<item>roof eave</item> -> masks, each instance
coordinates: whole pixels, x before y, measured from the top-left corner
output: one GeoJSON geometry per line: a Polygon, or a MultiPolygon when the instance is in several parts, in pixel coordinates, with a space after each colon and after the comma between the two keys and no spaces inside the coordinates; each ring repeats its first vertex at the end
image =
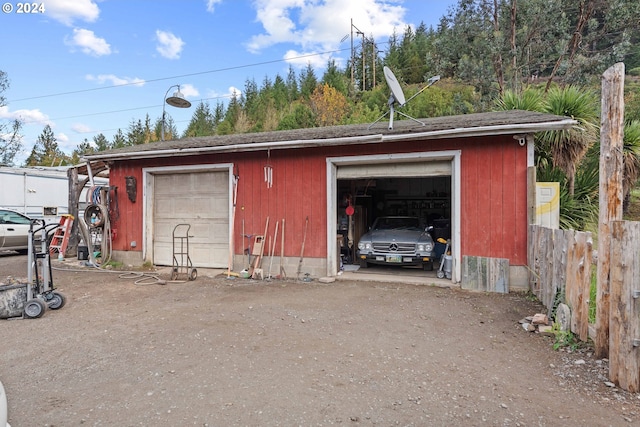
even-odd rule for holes
{"type": "Polygon", "coordinates": [[[536,133],[543,131],[566,130],[578,123],[572,119],[536,123],[513,124],[451,129],[433,131],[405,133],[388,135],[378,134],[339,138],[302,140],[273,141],[214,146],[186,148],[182,149],[178,148],[165,150],[156,150],[137,152],[127,152],[108,154],[85,155],[82,160],[89,161],[111,161],[127,159],[128,160],[191,155],[213,153],[246,152],[265,150],[288,149],[374,143],[422,139],[424,140],[431,139],[456,138],[495,135],[536,133]]]}

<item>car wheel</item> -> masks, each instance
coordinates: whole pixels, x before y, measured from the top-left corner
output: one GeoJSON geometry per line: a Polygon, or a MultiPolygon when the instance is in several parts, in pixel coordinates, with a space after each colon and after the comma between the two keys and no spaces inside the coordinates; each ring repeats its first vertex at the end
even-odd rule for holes
{"type": "Polygon", "coordinates": [[[359,261],[360,268],[368,268],[369,265],[367,261],[362,259],[360,260],[359,261]]]}
{"type": "Polygon", "coordinates": [[[423,264],[423,270],[426,271],[432,271],[433,269],[433,262],[427,262],[423,264]]]}

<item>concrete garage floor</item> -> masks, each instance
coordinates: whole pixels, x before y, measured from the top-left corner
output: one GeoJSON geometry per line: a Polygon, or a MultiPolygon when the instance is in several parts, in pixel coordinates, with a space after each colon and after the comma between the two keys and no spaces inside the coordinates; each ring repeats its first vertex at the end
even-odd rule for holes
{"type": "Polygon", "coordinates": [[[379,282],[394,282],[410,284],[427,285],[442,287],[447,287],[460,288],[459,284],[455,284],[449,279],[438,279],[436,276],[438,265],[434,265],[434,271],[425,271],[421,268],[411,267],[383,266],[373,265],[363,269],[357,265],[351,264],[345,264],[343,273],[338,276],[337,280],[356,280],[379,282]]]}

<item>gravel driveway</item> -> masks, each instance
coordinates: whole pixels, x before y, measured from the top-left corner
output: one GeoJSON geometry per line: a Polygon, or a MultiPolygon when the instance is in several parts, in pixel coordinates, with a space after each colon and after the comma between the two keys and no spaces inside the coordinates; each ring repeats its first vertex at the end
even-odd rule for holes
{"type": "MultiPolygon", "coordinates": [[[[521,294],[493,295],[436,287],[387,282],[340,280],[334,283],[232,279],[202,271],[195,282],[138,285],[118,274],[78,267],[77,261],[53,262],[56,266],[77,270],[54,270],[55,285],[68,299],[62,310],[48,310],[41,319],[0,320],[0,375],[9,399],[9,421],[12,426],[320,426],[336,424],[354,426],[628,426],[640,424],[640,396],[606,386],[607,360],[596,360],[588,348],[572,352],[552,350],[553,339],[524,331],[517,321],[544,309],[521,294]]],[[[0,278],[26,275],[26,256],[0,254],[0,278]]]]}

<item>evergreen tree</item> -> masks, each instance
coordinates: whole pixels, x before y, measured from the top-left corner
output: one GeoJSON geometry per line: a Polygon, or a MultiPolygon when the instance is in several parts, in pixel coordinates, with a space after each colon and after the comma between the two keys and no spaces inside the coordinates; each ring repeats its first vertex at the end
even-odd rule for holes
{"type": "Polygon", "coordinates": [[[298,82],[296,73],[292,66],[289,66],[289,69],[286,82],[289,103],[291,103],[299,98],[300,95],[299,90],[298,82]]]}
{"type": "Polygon", "coordinates": [[[193,137],[214,135],[216,130],[216,125],[214,122],[214,117],[210,110],[209,104],[207,103],[200,102],[196,108],[192,117],[183,135],[185,137],[193,137]]]}
{"type": "Polygon", "coordinates": [[[99,134],[93,137],[93,142],[95,146],[96,151],[103,151],[107,150],[111,148],[111,145],[105,136],[101,133],[99,133],[99,134]]]}
{"type": "Polygon", "coordinates": [[[68,159],[60,149],[50,125],[46,125],[41,134],[37,137],[36,142],[29,156],[26,161],[26,166],[56,166],[68,163],[68,159]]]}
{"type": "Polygon", "coordinates": [[[321,83],[328,85],[336,90],[346,96],[348,93],[348,82],[343,72],[340,71],[336,64],[334,59],[330,59],[327,64],[327,68],[322,78],[321,83]]]}
{"type": "Polygon", "coordinates": [[[71,157],[71,163],[75,165],[76,164],[80,163],[82,157],[87,154],[91,154],[97,151],[85,137],[82,143],[78,144],[78,145],[73,151],[71,157]]]}
{"type": "MultiPolygon", "coordinates": [[[[127,140],[127,145],[141,145],[147,143],[147,135],[145,131],[145,127],[141,120],[132,120],[129,125],[126,136],[127,140]]],[[[165,139],[173,139],[167,135],[166,128],[165,130],[165,139]]]]}
{"type": "Polygon", "coordinates": [[[225,116],[225,110],[224,105],[223,103],[218,101],[216,105],[216,107],[213,114],[213,123],[216,128],[224,118],[225,116]]]}
{"type": "Polygon", "coordinates": [[[121,129],[118,129],[116,133],[113,138],[113,141],[110,147],[115,149],[124,147],[128,145],[127,140],[124,134],[121,129]]]}
{"type": "Polygon", "coordinates": [[[241,105],[236,93],[234,93],[229,103],[225,113],[224,118],[218,126],[217,129],[218,134],[224,135],[233,133],[238,119],[242,110],[241,105]]]}
{"type": "Polygon", "coordinates": [[[274,102],[274,106],[276,110],[280,111],[284,110],[289,103],[288,98],[287,91],[287,87],[285,82],[283,78],[278,74],[275,79],[272,90],[273,98],[274,102]]]}
{"type": "Polygon", "coordinates": [[[278,130],[285,130],[307,128],[315,127],[315,117],[313,111],[306,105],[299,103],[298,102],[293,109],[292,113],[285,115],[278,125],[278,130]]]}
{"type": "Polygon", "coordinates": [[[317,79],[313,67],[309,61],[306,68],[301,71],[300,78],[300,93],[303,98],[308,100],[318,84],[318,80],[317,79]]]}
{"type": "Polygon", "coordinates": [[[240,106],[246,113],[249,119],[250,120],[257,121],[259,105],[258,106],[259,98],[258,100],[259,94],[258,87],[254,78],[250,80],[246,80],[245,85],[244,91],[241,96],[239,102],[240,102],[240,106]]]}

